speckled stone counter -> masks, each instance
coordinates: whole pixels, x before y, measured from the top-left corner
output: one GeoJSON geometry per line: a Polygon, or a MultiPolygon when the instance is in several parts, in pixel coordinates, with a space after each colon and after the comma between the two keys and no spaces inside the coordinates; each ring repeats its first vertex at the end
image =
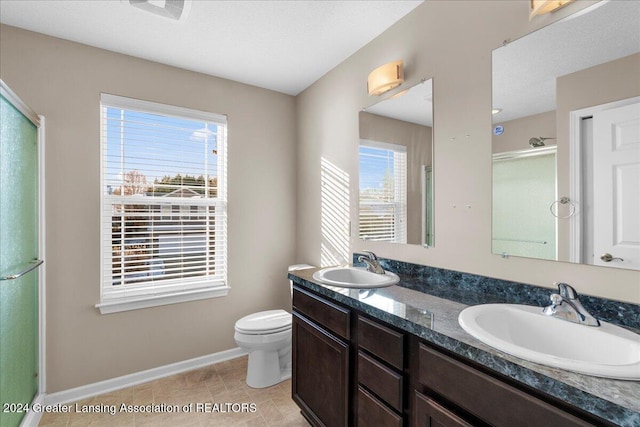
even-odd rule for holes
{"type": "MultiPolygon", "coordinates": [[[[382,260],[385,269],[396,272],[401,278],[399,285],[377,289],[350,289],[323,285],[313,279],[312,275],[317,269],[300,270],[289,274],[289,278],[302,287],[316,292],[328,298],[358,310],[491,369],[526,385],[534,388],[609,421],[622,426],[640,426],[640,382],[616,380],[594,377],[533,363],[504,353],[486,345],[465,332],[458,324],[458,314],[469,305],[498,302],[525,303],[536,305],[546,305],[522,301],[521,291],[511,298],[505,289],[497,289],[497,294],[489,291],[490,286],[480,292],[469,293],[457,286],[448,286],[444,283],[426,283],[423,276],[406,271],[407,266],[393,266],[394,261],[382,260]]],[[[638,306],[623,304],[622,310],[630,310],[631,328],[636,328],[638,306]]],[[[604,307],[603,311],[615,319],[617,315],[611,307],[604,307]]],[[[532,297],[534,301],[540,298],[536,290],[524,289],[525,294],[537,294],[532,297]]],[[[546,300],[551,292],[545,288],[546,300]]]]}

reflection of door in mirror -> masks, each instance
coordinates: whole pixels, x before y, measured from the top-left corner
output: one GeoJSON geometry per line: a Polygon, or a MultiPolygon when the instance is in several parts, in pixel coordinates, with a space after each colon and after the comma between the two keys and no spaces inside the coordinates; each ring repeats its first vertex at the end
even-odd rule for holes
{"type": "Polygon", "coordinates": [[[373,105],[360,113],[359,182],[359,235],[361,239],[421,245],[426,244],[433,246],[433,178],[428,179],[428,193],[424,186],[424,166],[432,168],[432,89],[431,80],[426,80],[402,93],[373,105]],[[429,201],[428,211],[426,201],[429,201]]]}
{"type": "Polygon", "coordinates": [[[571,180],[571,197],[581,201],[581,212],[572,219],[570,252],[573,261],[618,268],[640,269],[640,185],[640,97],[587,108],[571,113],[574,122],[579,125],[571,129],[572,153],[572,163],[581,165],[573,171],[575,175],[571,180]],[[612,227],[601,227],[594,224],[612,224],[612,227]]]}
{"type": "MultiPolygon", "coordinates": [[[[640,1],[597,2],[577,14],[563,19],[494,50],[492,56],[494,131],[492,142],[492,154],[556,145],[556,198],[551,210],[548,201],[541,201],[540,211],[546,210],[548,215],[556,215],[556,258],[534,252],[514,253],[494,243],[504,237],[494,217],[493,252],[619,268],[640,269],[640,263],[630,261],[633,257],[640,258],[640,195],[639,191],[640,167],[634,159],[632,139],[640,143],[640,126],[631,119],[618,123],[606,121],[602,137],[594,137],[593,146],[596,150],[616,144],[624,145],[624,150],[620,150],[623,164],[615,164],[611,152],[591,155],[584,147],[585,142],[579,137],[581,126],[591,122],[582,120],[593,115],[594,136],[598,113],[592,109],[640,96],[640,28],[638,21],[640,1]],[[616,142],[610,138],[623,138],[625,142],[616,142]],[[598,170],[607,171],[597,179],[598,170]],[[596,244],[597,239],[608,243],[596,244]]],[[[541,236],[530,240],[547,241],[541,236]]]]}

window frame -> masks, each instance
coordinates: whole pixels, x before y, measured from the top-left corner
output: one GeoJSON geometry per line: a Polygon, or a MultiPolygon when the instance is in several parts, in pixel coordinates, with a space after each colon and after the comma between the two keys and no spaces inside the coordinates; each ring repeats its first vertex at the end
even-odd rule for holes
{"type": "Polygon", "coordinates": [[[224,296],[228,294],[227,269],[228,258],[227,237],[227,132],[227,117],[223,115],[187,108],[101,93],[100,104],[100,302],[94,306],[103,314],[224,296]],[[159,200],[154,197],[106,194],[106,157],[107,147],[105,127],[107,122],[106,111],[109,108],[140,112],[188,120],[205,122],[222,128],[221,136],[217,141],[218,160],[217,171],[217,189],[216,198],[189,199],[181,198],[159,200]],[[107,212],[113,204],[119,203],[152,206],[157,204],[172,206],[198,206],[198,214],[201,208],[215,207],[216,229],[220,220],[222,231],[222,240],[215,239],[212,243],[207,237],[206,242],[207,252],[212,245],[217,248],[221,242],[222,249],[216,249],[216,266],[220,266],[220,270],[212,281],[212,276],[196,277],[188,281],[177,279],[164,279],[160,287],[151,282],[144,282],[139,285],[127,284],[127,288],[113,289],[112,269],[108,265],[114,253],[106,248],[112,245],[113,234],[105,224],[112,222],[112,214],[107,212]]]}

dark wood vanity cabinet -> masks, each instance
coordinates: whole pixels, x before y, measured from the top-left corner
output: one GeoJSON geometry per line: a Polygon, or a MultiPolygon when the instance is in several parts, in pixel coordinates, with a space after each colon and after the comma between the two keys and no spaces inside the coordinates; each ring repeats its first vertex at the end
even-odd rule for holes
{"type": "Polygon", "coordinates": [[[454,413],[445,408],[432,399],[414,390],[413,411],[413,418],[412,425],[416,427],[474,427],[469,423],[454,413]]]}
{"type": "Polygon", "coordinates": [[[349,310],[340,307],[308,292],[294,288],[293,300],[292,345],[292,397],[301,409],[303,415],[314,426],[342,427],[350,425],[349,397],[350,389],[350,327],[349,310]]]}
{"type": "Polygon", "coordinates": [[[408,333],[403,332],[354,309],[345,307],[313,292],[294,286],[293,297],[293,349],[292,396],[311,425],[334,427],[350,426],[371,427],[469,427],[509,427],[548,426],[559,427],[614,426],[609,423],[567,403],[529,387],[408,333]]]}
{"type": "Polygon", "coordinates": [[[541,426],[570,427],[602,425],[610,425],[603,420],[599,420],[552,397],[517,386],[507,379],[502,379],[446,353],[445,351],[415,339],[411,346],[412,358],[416,368],[412,373],[415,389],[413,403],[414,426],[501,426],[536,427],[541,426]]]}
{"type": "Polygon", "coordinates": [[[376,321],[357,315],[356,320],[356,327],[357,357],[356,361],[357,373],[357,386],[356,425],[361,426],[399,427],[404,425],[404,412],[406,407],[404,396],[404,355],[405,335],[376,321]]]}
{"type": "Polygon", "coordinates": [[[405,338],[404,334],[306,290],[294,287],[293,301],[292,352],[292,396],[311,425],[332,427],[351,426],[400,427],[404,425],[405,413],[408,408],[404,398],[404,352],[405,338]]]}

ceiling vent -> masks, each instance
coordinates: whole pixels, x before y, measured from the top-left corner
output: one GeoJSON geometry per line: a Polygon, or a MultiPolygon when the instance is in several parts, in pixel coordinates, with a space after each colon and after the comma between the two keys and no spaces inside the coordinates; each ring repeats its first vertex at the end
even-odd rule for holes
{"type": "Polygon", "coordinates": [[[123,0],[123,2],[127,3],[134,7],[154,14],[160,16],[174,20],[179,21],[186,19],[191,5],[191,0],[123,0]]]}

